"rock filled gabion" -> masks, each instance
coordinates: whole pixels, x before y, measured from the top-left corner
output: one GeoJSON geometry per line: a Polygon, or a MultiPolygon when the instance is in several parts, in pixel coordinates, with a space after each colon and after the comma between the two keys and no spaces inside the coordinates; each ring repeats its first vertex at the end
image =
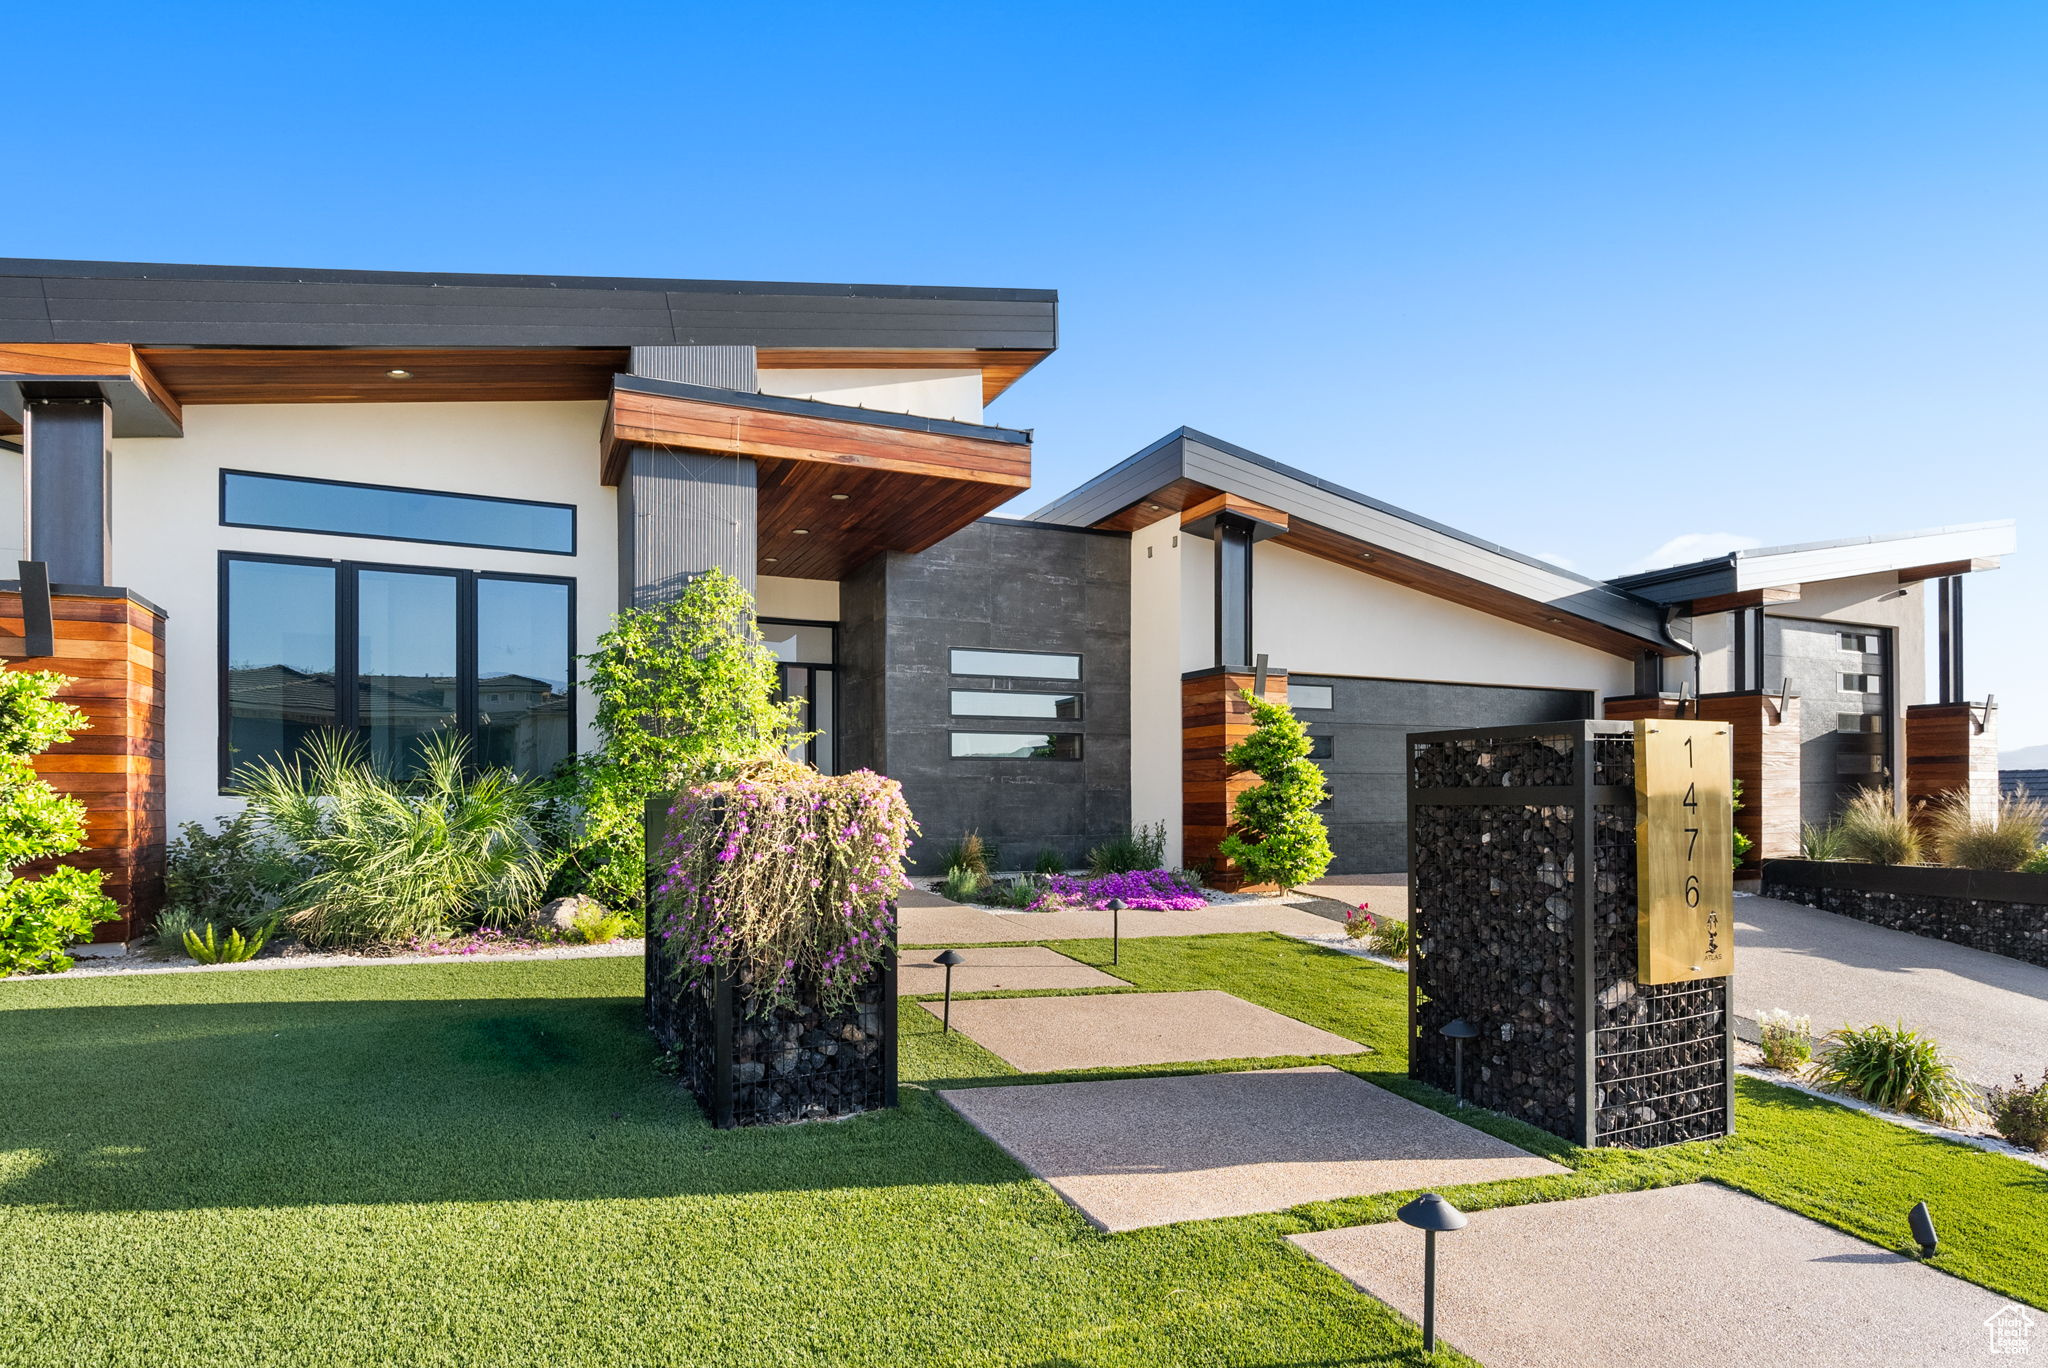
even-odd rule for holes
{"type": "Polygon", "coordinates": [[[2048,905],[1876,891],[1842,887],[1819,887],[1773,879],[1770,862],[1766,862],[1761,892],[1763,896],[1797,903],[1898,931],[1957,944],[2048,967],[2048,905]]]}
{"type": "Polygon", "coordinates": [[[1584,724],[1563,724],[1557,736],[1496,738],[1481,734],[1414,745],[1411,777],[1417,790],[1535,789],[1545,798],[1575,798],[1581,746],[1604,793],[1592,813],[1592,979],[1583,1022],[1578,958],[1579,806],[1575,801],[1415,804],[1411,810],[1415,1006],[1410,1075],[1449,1091],[1454,1085],[1455,1045],[1439,1031],[1461,1017],[1480,1031],[1465,1047],[1464,1087],[1469,1101],[1575,1141],[1589,1138],[1582,1107],[1584,1038],[1592,1034],[1592,1143],[1641,1148],[1727,1133],[1728,982],[1720,979],[1656,986],[1637,984],[1633,740],[1627,733],[1588,734],[1584,724]]]}

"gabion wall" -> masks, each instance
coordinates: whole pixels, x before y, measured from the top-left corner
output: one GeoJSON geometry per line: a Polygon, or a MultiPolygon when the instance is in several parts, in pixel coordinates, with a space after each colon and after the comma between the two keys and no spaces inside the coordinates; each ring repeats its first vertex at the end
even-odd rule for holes
{"type": "Polygon", "coordinates": [[[693,984],[676,975],[664,942],[650,935],[646,955],[646,1003],[650,1028],[659,1043],[673,1055],[679,1076],[716,1126],[774,1123],[841,1116],[895,1104],[897,1090],[895,968],[893,956],[869,975],[852,1004],[831,1013],[812,1003],[761,1012],[751,1000],[743,983],[693,984]]]}
{"type": "Polygon", "coordinates": [[[1411,738],[1410,815],[1412,910],[1416,954],[1411,967],[1411,1076],[1450,1091],[1454,1084],[1454,1043],[1440,1035],[1441,1026],[1461,1017],[1480,1031],[1465,1047],[1464,1086],[1468,1100],[1582,1144],[1645,1147],[1728,1134],[1733,1041],[1726,978],[1660,986],[1637,984],[1633,734],[1628,724],[1576,722],[1474,732],[1422,734],[1411,738]]]}

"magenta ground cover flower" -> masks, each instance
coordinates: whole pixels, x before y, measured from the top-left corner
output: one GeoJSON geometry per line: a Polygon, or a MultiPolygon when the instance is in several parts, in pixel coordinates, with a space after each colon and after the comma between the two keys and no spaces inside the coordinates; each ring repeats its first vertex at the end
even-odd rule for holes
{"type": "Polygon", "coordinates": [[[1159,869],[1089,877],[1053,875],[1045,879],[1044,890],[1028,910],[1104,909],[1112,899],[1121,899],[1127,909],[1171,911],[1198,910],[1209,905],[1192,878],[1182,871],[1159,869]]]}

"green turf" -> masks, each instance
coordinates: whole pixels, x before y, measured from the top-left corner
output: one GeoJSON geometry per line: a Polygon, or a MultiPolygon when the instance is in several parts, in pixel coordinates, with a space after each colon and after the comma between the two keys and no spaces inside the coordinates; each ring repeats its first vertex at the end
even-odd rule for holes
{"type": "MultiPolygon", "coordinates": [[[[0,1364],[702,1364],[1325,1365],[1420,1362],[1415,1329],[1282,1241],[1285,1233],[1388,1218],[1396,1195],[1113,1236],[1098,1233],[944,1107],[929,1086],[1012,1080],[1015,1072],[914,1005],[903,1009],[903,1109],[842,1122],[719,1133],[658,1073],[639,1025],[637,960],[581,960],[65,979],[0,988],[0,1364]]],[[[1744,1084],[1738,1139],[1646,1154],[1586,1153],[1503,1119],[1486,1127],[1576,1168],[1572,1175],[1452,1191],[1471,1207],[1714,1177],[1896,1248],[1910,1201],[1928,1196],[1943,1221],[1942,1268],[2048,1307],[2048,1175],[1760,1084],[1744,1084]]],[[[1402,1076],[1402,976],[1273,935],[1126,941],[1118,973],[1139,989],[1222,988],[1374,1047],[1376,1053],[1330,1061],[1435,1106],[1445,1100],[1402,1076]]],[[[1101,964],[1107,942],[1067,942],[1056,948],[1101,964]]]]}

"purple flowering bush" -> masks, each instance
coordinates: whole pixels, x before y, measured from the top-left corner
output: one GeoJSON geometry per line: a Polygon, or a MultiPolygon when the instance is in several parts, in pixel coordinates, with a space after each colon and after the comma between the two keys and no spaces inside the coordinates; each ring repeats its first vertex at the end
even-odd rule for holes
{"type": "Polygon", "coordinates": [[[905,887],[903,859],[916,828],[897,782],[866,770],[830,776],[788,762],[771,762],[730,781],[703,784],[685,791],[671,811],[671,835],[646,934],[664,940],[691,982],[708,982],[727,972],[739,979],[752,1010],[760,1013],[809,1001],[831,1010],[850,1001],[870,969],[893,946],[896,928],[890,900],[905,887]]]}
{"type": "Polygon", "coordinates": [[[1127,909],[1177,911],[1202,909],[1209,904],[1192,877],[1183,871],[1160,868],[1090,877],[1080,877],[1058,874],[1045,878],[1040,896],[1029,905],[1029,911],[1046,911],[1105,908],[1112,899],[1121,899],[1127,909]]]}

